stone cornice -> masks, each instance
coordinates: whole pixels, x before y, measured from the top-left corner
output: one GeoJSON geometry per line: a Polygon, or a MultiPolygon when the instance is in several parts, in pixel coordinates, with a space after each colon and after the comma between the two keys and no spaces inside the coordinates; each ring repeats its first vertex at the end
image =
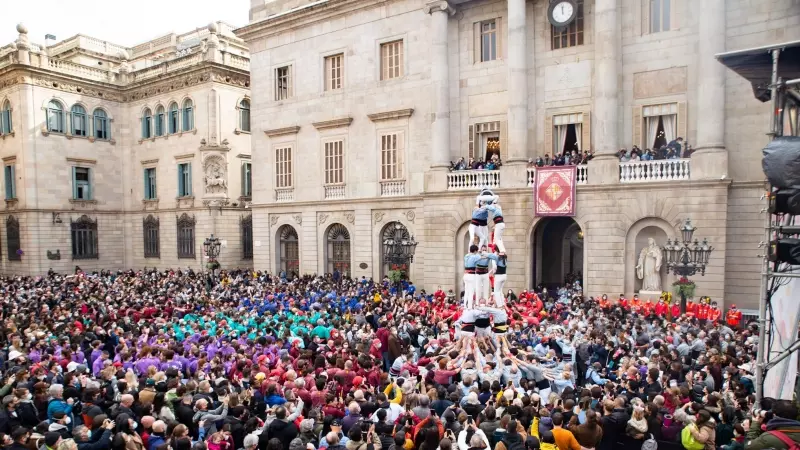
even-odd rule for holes
{"type": "Polygon", "coordinates": [[[352,117],[345,117],[343,118],[333,119],[325,121],[313,122],[312,124],[317,130],[321,130],[333,128],[346,127],[352,123],[353,119],[352,117]]]}
{"type": "Polygon", "coordinates": [[[249,72],[220,64],[208,62],[202,62],[196,65],[167,74],[162,78],[153,78],[131,83],[123,86],[87,79],[28,65],[14,64],[0,70],[0,89],[19,84],[27,84],[117,102],[129,102],[141,100],[173,91],[209,82],[214,82],[249,90],[250,81],[249,72]]]}
{"type": "Polygon", "coordinates": [[[73,163],[80,164],[90,164],[94,165],[98,162],[97,161],[96,159],[78,158],[72,157],[66,157],[66,161],[73,163]]]}
{"type": "Polygon", "coordinates": [[[159,159],[157,157],[156,159],[142,160],[139,162],[143,165],[153,165],[158,163],[159,159]]]}
{"type": "Polygon", "coordinates": [[[311,23],[326,21],[338,17],[344,17],[353,12],[376,6],[388,5],[388,0],[329,0],[322,3],[313,4],[276,14],[247,25],[234,31],[235,34],[249,44],[251,41],[281,34],[291,29],[307,27],[311,23]]]}
{"type": "Polygon", "coordinates": [[[445,0],[437,0],[426,3],[423,9],[427,14],[431,14],[432,12],[436,12],[441,11],[446,12],[449,16],[453,16],[456,12],[454,8],[445,0]]]}
{"type": "Polygon", "coordinates": [[[288,126],[290,127],[276,128],[277,129],[264,130],[264,133],[269,137],[273,137],[292,134],[296,134],[300,131],[300,126],[288,126]]]}
{"type": "Polygon", "coordinates": [[[414,109],[412,107],[407,109],[402,109],[390,111],[368,114],[369,119],[374,122],[399,119],[406,118],[410,117],[413,113],[414,109]]]}
{"type": "Polygon", "coordinates": [[[173,159],[178,160],[191,159],[195,157],[195,153],[185,153],[187,154],[183,154],[175,155],[173,159]]]}

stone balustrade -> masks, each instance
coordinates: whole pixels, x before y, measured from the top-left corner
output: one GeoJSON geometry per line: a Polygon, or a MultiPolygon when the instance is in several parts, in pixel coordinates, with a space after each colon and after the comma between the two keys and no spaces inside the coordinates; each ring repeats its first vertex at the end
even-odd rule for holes
{"type": "Polygon", "coordinates": [[[669,181],[681,181],[690,179],[690,159],[669,159],[665,160],[639,161],[622,162],[619,164],[620,170],[620,183],[633,183],[646,182],[669,181]]]}
{"type": "Polygon", "coordinates": [[[275,196],[276,202],[289,202],[294,201],[294,188],[282,188],[275,190],[275,196]]]}
{"type": "Polygon", "coordinates": [[[500,187],[500,170],[461,170],[448,173],[447,178],[447,190],[474,190],[486,188],[496,188],[500,187]]]}
{"type": "Polygon", "coordinates": [[[405,187],[405,181],[380,181],[380,195],[383,197],[401,196],[405,195],[406,190],[405,187]]]}
{"type": "MultiPolygon", "coordinates": [[[[582,185],[588,183],[588,165],[584,164],[577,166],[576,180],[576,184],[582,185]]],[[[533,187],[535,182],[535,168],[527,168],[527,187],[533,187]]]]}
{"type": "Polygon", "coordinates": [[[339,199],[345,199],[345,185],[329,185],[324,187],[324,195],[326,200],[339,199]]]}

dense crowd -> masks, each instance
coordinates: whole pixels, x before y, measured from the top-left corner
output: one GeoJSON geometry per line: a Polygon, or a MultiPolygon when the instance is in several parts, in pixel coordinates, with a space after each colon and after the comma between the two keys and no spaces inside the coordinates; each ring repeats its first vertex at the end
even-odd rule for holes
{"type": "Polygon", "coordinates": [[[768,399],[754,406],[753,363],[758,330],[746,323],[730,325],[722,318],[658,315],[655,308],[634,307],[632,300],[584,297],[577,286],[556,291],[506,291],[507,332],[464,337],[459,296],[452,292],[418,290],[413,284],[329,276],[286,277],[242,271],[223,272],[214,282],[194,271],[169,271],[58,274],[4,279],[0,285],[3,331],[0,437],[3,450],[294,450],[327,448],[331,450],[628,449],[782,449],[800,441],[797,407],[792,402],[768,399]]]}

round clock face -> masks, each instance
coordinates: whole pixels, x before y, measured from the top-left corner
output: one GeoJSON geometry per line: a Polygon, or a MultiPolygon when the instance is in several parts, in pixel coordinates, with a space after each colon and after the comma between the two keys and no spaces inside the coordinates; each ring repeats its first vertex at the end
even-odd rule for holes
{"type": "Polygon", "coordinates": [[[555,22],[561,23],[565,23],[569,21],[572,17],[574,13],[574,8],[572,3],[567,1],[561,1],[555,5],[552,13],[552,17],[555,22]]]}

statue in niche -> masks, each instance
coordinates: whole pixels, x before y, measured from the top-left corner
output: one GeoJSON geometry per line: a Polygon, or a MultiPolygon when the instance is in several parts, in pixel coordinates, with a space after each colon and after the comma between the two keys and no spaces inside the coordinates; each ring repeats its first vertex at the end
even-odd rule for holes
{"type": "Polygon", "coordinates": [[[641,291],[658,292],[662,291],[660,271],[662,263],[662,257],[663,253],[661,248],[656,244],[654,238],[648,238],[648,246],[642,249],[640,252],[636,269],[637,278],[642,280],[642,284],[641,291]]]}
{"type": "Polygon", "coordinates": [[[224,193],[227,191],[226,172],[224,165],[224,161],[220,156],[214,155],[208,157],[205,162],[205,184],[207,193],[216,194],[224,193]]]}

